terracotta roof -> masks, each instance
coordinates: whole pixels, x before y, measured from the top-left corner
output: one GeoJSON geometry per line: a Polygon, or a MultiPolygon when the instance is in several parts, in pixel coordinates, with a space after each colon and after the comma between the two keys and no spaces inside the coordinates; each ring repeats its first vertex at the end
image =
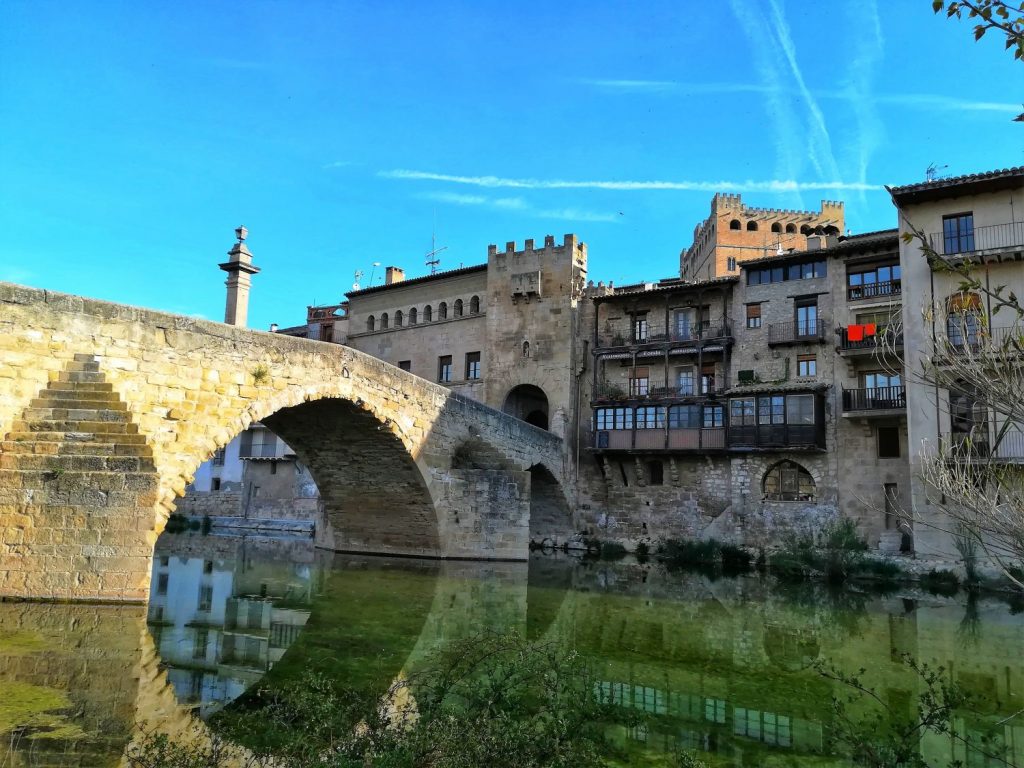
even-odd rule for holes
{"type": "Polygon", "coordinates": [[[477,272],[486,271],[488,265],[485,263],[441,272],[414,278],[406,279],[395,283],[373,286],[356,291],[352,291],[345,294],[347,298],[350,298],[402,287],[422,284],[430,281],[443,279],[477,272]]]}
{"type": "Polygon", "coordinates": [[[817,254],[823,254],[828,256],[869,247],[876,247],[884,245],[890,242],[894,247],[898,246],[899,235],[897,228],[889,229],[846,236],[840,236],[836,243],[827,247],[814,250],[796,250],[779,255],[778,254],[739,262],[740,268],[747,268],[753,266],[759,266],[770,263],[804,259],[817,254]]]}
{"type": "Polygon", "coordinates": [[[731,387],[726,391],[725,396],[782,392],[812,392],[825,391],[829,386],[825,383],[810,381],[806,382],[790,381],[781,383],[761,382],[731,387]]]}
{"type": "Polygon", "coordinates": [[[1024,182],[1024,165],[1008,168],[939,179],[912,184],[887,188],[895,202],[934,199],[945,196],[944,192],[950,188],[955,187],[979,185],[984,186],[992,186],[996,189],[1015,185],[1011,182],[1019,183],[1024,182]]]}
{"type": "Polygon", "coordinates": [[[595,302],[605,301],[627,296],[637,296],[694,290],[699,290],[706,287],[712,287],[734,283],[738,281],[738,276],[728,276],[701,281],[691,282],[680,280],[663,281],[653,284],[651,288],[640,287],[648,285],[644,283],[626,286],[612,294],[592,297],[595,302]]]}

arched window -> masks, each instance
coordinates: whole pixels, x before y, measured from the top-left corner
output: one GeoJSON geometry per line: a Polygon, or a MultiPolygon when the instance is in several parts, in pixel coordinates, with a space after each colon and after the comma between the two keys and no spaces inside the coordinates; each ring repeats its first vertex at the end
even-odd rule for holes
{"type": "Polygon", "coordinates": [[[409,310],[409,325],[416,325],[418,321],[418,309],[414,307],[409,310]]]}
{"type": "Polygon", "coordinates": [[[441,302],[438,307],[438,319],[441,320],[447,319],[447,311],[448,307],[446,302],[441,302]]]}
{"type": "Polygon", "coordinates": [[[389,325],[389,318],[387,312],[381,314],[380,321],[380,328],[383,330],[388,329],[389,325]]]}
{"type": "Polygon", "coordinates": [[[815,227],[814,232],[815,235],[824,235],[825,233],[825,229],[821,226],[820,225],[815,227]]]}
{"type": "Polygon", "coordinates": [[[746,226],[747,231],[758,231],[758,226],[756,221],[749,221],[746,226]]]}
{"type": "Polygon", "coordinates": [[[793,234],[797,232],[797,228],[794,223],[787,224],[785,229],[786,233],[793,234]]]}
{"type": "Polygon", "coordinates": [[[522,354],[524,358],[530,357],[530,341],[522,341],[522,354]]]}
{"type": "Polygon", "coordinates": [[[394,321],[395,327],[402,327],[404,318],[402,310],[395,311],[394,321]]]}
{"type": "Polygon", "coordinates": [[[423,312],[424,322],[432,322],[432,308],[430,305],[426,305],[423,312]]]}
{"type": "Polygon", "coordinates": [[[771,501],[815,501],[815,484],[813,478],[807,470],[797,463],[790,461],[782,461],[770,467],[764,476],[762,483],[763,499],[771,501]]]}
{"type": "Polygon", "coordinates": [[[839,235],[839,229],[833,225],[830,225],[825,227],[824,231],[826,235],[835,236],[839,235]]]}
{"type": "Polygon", "coordinates": [[[454,303],[454,317],[462,317],[464,305],[462,299],[457,299],[454,303]]]}
{"type": "Polygon", "coordinates": [[[479,314],[480,310],[480,301],[478,296],[473,296],[470,301],[470,314],[474,315],[479,314]]]}
{"type": "Polygon", "coordinates": [[[741,230],[742,228],[741,222],[737,218],[730,221],[729,226],[730,230],[741,230]]]}
{"type": "Polygon", "coordinates": [[[367,319],[366,324],[366,329],[369,333],[375,330],[375,319],[373,315],[369,315],[367,319]]]}
{"type": "Polygon", "coordinates": [[[949,343],[954,347],[977,346],[982,333],[983,319],[981,298],[977,293],[969,292],[959,292],[947,298],[947,335],[949,343]]]}
{"type": "Polygon", "coordinates": [[[771,232],[776,233],[782,233],[782,224],[776,222],[771,225],[771,232]]]}
{"type": "Polygon", "coordinates": [[[813,230],[810,226],[806,224],[800,227],[800,233],[806,236],[813,234],[813,230]]]}

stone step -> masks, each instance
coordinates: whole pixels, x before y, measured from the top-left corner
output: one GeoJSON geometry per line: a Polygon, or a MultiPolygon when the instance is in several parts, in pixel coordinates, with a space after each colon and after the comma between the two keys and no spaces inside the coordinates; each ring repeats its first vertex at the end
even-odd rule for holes
{"type": "Polygon", "coordinates": [[[19,420],[11,423],[11,433],[22,432],[55,432],[70,433],[89,432],[93,433],[138,434],[138,425],[134,423],[125,421],[98,421],[76,420],[44,419],[36,421],[19,420]]]}
{"type": "Polygon", "coordinates": [[[69,421],[96,422],[127,422],[130,417],[126,410],[114,410],[107,408],[62,408],[30,407],[23,412],[23,419],[32,422],[64,420],[69,421]]]}
{"type": "Polygon", "coordinates": [[[84,360],[79,360],[77,355],[75,360],[66,364],[63,370],[70,373],[79,372],[88,372],[95,373],[99,372],[99,363],[96,359],[84,360]]]}
{"type": "Polygon", "coordinates": [[[151,457],[152,453],[149,447],[143,444],[127,444],[111,441],[37,441],[29,440],[7,440],[0,442],[0,454],[21,455],[55,455],[124,456],[151,457]]]}
{"type": "Polygon", "coordinates": [[[103,393],[80,393],[79,397],[73,398],[52,397],[48,394],[34,399],[29,403],[29,407],[35,409],[59,409],[127,411],[127,405],[120,400],[114,393],[107,393],[106,398],[96,398],[89,396],[103,393]]]}
{"type": "Polygon", "coordinates": [[[108,402],[121,402],[119,396],[110,389],[108,385],[101,385],[109,388],[104,390],[82,389],[85,385],[68,385],[68,389],[54,389],[50,387],[42,391],[37,399],[45,399],[55,401],[67,401],[84,400],[108,402]]]}
{"type": "Polygon", "coordinates": [[[151,459],[134,456],[70,455],[42,455],[32,454],[22,455],[3,453],[0,457],[0,469],[27,471],[54,471],[62,473],[90,473],[95,472],[128,473],[138,472],[153,468],[151,459]]]}
{"type": "Polygon", "coordinates": [[[127,434],[116,432],[107,432],[99,433],[79,431],[43,431],[27,430],[25,431],[12,431],[6,436],[5,440],[16,442],[28,441],[54,443],[95,441],[100,442],[112,442],[121,444],[146,445],[146,436],[139,434],[127,434]]]}
{"type": "Polygon", "coordinates": [[[101,373],[97,372],[79,371],[61,371],[58,375],[57,381],[71,383],[105,383],[105,376],[101,373]]]}
{"type": "Polygon", "coordinates": [[[50,381],[45,392],[58,392],[62,391],[71,392],[113,392],[113,385],[104,381],[100,382],[73,382],[65,380],[50,381]]]}
{"type": "Polygon", "coordinates": [[[94,354],[88,353],[75,353],[73,359],[77,362],[97,362],[97,358],[94,354]]]}

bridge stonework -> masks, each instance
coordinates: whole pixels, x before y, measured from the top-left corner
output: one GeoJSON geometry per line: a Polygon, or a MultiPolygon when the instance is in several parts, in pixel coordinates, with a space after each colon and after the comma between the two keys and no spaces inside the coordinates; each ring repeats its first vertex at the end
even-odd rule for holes
{"type": "Polygon", "coordinates": [[[147,598],[153,544],[198,466],[254,421],[263,421],[291,446],[318,483],[330,526],[318,534],[318,543],[336,550],[450,558],[526,559],[529,540],[564,535],[572,528],[562,442],[557,437],[347,347],[326,344],[0,282],[0,595],[38,598],[140,600],[147,598]]]}

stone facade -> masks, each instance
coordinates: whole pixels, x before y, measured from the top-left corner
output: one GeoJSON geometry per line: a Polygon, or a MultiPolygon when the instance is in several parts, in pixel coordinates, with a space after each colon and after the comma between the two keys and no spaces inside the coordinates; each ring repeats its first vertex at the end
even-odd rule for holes
{"type": "Polygon", "coordinates": [[[738,263],[768,256],[779,251],[806,250],[808,236],[838,236],[844,229],[844,206],[842,202],[822,201],[820,211],[802,211],[779,209],[751,208],[743,204],[740,194],[719,194],[712,198],[710,216],[695,227],[692,245],[680,253],[680,275],[691,282],[738,274],[738,263]]]}
{"type": "Polygon", "coordinates": [[[529,470],[541,464],[560,483],[565,476],[561,439],[352,349],[0,283],[0,433],[6,436],[0,448],[0,593],[13,596],[142,599],[146,597],[153,543],[197,467],[252,422],[261,420],[290,445],[317,481],[338,549],[456,557],[524,558],[529,538],[529,470]],[[487,493],[460,493],[453,478],[490,487],[492,480],[475,469],[452,470],[452,456],[471,439],[503,459],[511,474],[499,509],[486,505],[487,493]],[[78,409],[60,408],[56,399],[77,399],[78,409]],[[505,505],[509,485],[516,487],[517,501],[505,505]],[[488,524],[495,514],[512,529],[488,524]],[[103,402],[87,393],[103,392],[103,402]]]}

